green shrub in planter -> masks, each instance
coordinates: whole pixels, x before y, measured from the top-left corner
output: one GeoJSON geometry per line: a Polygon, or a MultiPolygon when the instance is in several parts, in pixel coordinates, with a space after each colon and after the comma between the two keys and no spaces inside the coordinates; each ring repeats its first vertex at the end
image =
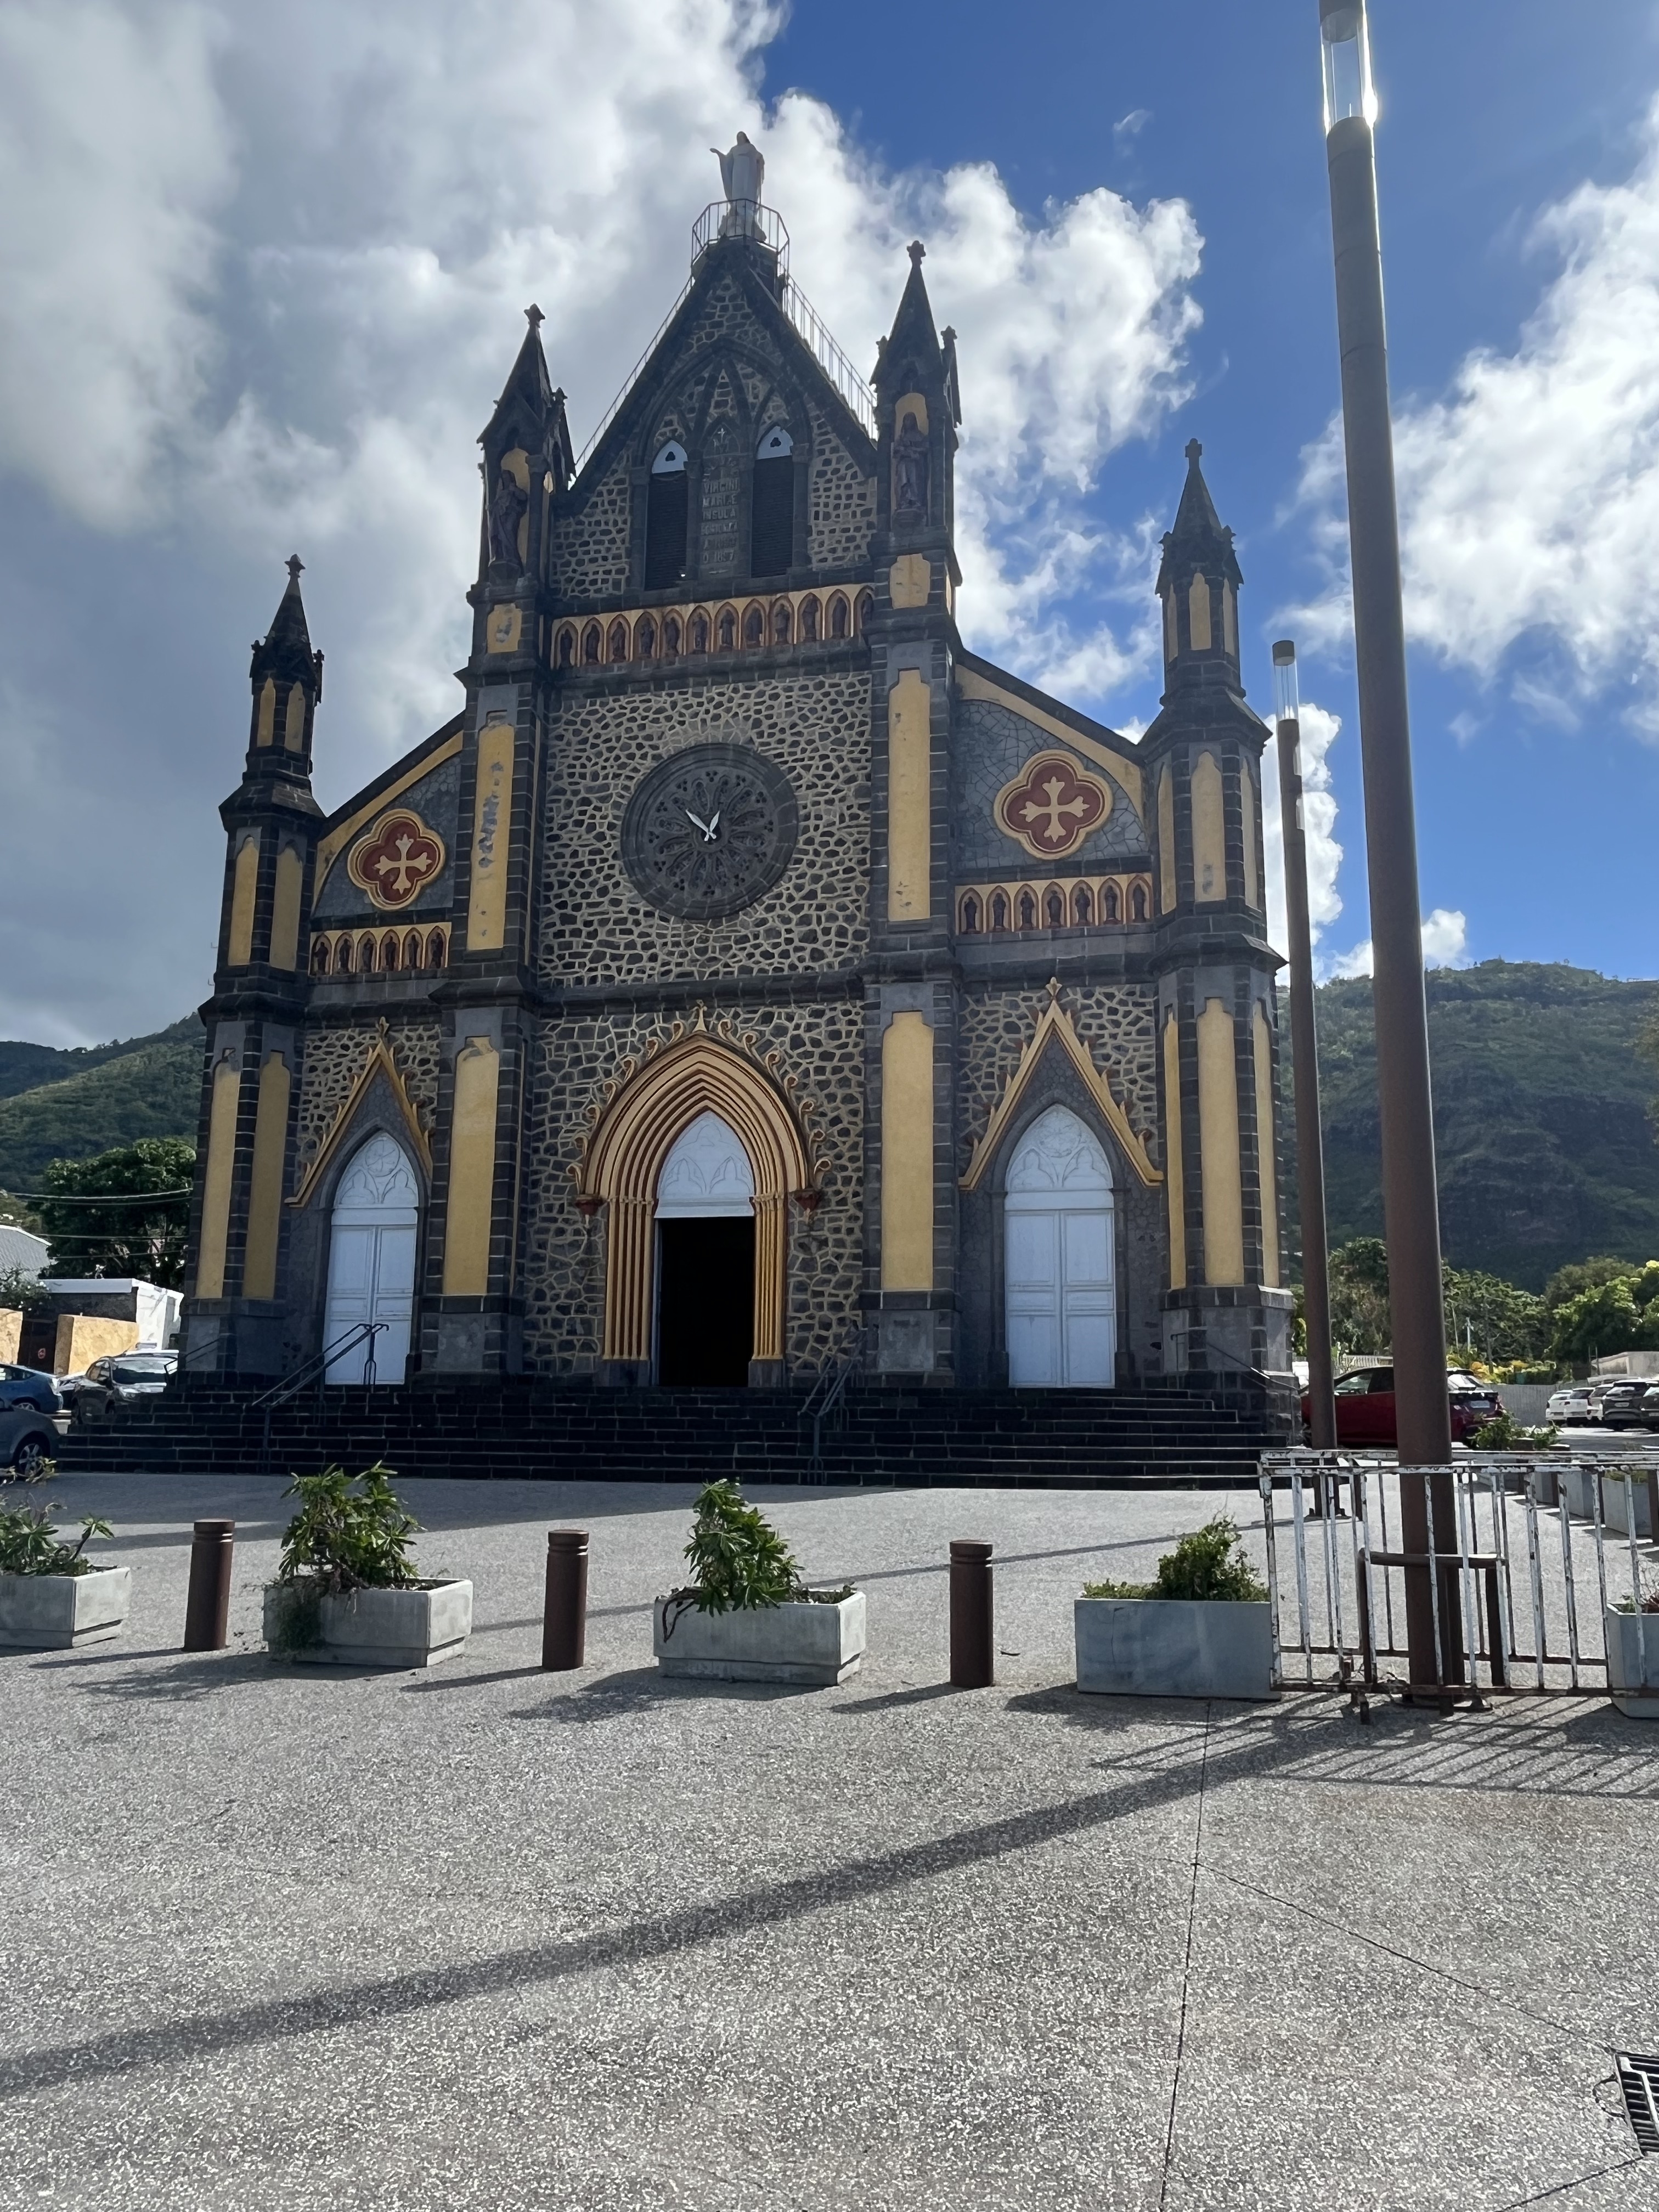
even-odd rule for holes
{"type": "Polygon", "coordinates": [[[97,1571],[96,1562],[84,1556],[84,1547],[92,1537],[110,1538],[113,1531],[108,1521],[93,1516],[82,1517],[80,1540],[71,1545],[58,1540],[55,1518],[45,1507],[33,1506],[0,1510],[0,1574],[27,1576],[83,1576],[97,1571]]]}
{"type": "Polygon", "coordinates": [[[1501,1413],[1480,1426],[1470,1440],[1472,1449],[1507,1452],[1521,1452],[1546,1449],[1554,1443],[1559,1431],[1554,1426],[1526,1427],[1507,1413],[1501,1413]]]}
{"type": "Polygon", "coordinates": [[[295,1477],[286,1496],[299,1499],[298,1510],[285,1531],[273,1591],[282,1593],[273,1650],[305,1650],[319,1641],[321,1599],[362,1589],[419,1588],[423,1580],[409,1552],[409,1540],[421,1526],[404,1509],[392,1487],[392,1471],[379,1462],[353,1479],[337,1465],[313,1475],[295,1477]]]}
{"type": "Polygon", "coordinates": [[[1239,1529],[1230,1516],[1222,1515],[1181,1538],[1173,1551],[1159,1561],[1156,1580],[1148,1585],[1109,1581],[1085,1584],[1085,1597],[1154,1600],[1207,1600],[1262,1603],[1269,1593],[1244,1554],[1239,1529]]]}

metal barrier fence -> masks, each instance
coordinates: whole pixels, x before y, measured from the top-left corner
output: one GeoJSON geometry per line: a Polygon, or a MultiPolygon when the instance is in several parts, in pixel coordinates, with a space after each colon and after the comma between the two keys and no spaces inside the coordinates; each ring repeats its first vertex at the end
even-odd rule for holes
{"type": "Polygon", "coordinates": [[[1651,1458],[1485,1454],[1445,1468],[1405,1468],[1346,1455],[1300,1452],[1268,1455],[1260,1464],[1277,1684],[1283,1687],[1343,1686],[1363,1709],[1369,1688],[1404,1687],[1483,1702],[1490,1693],[1609,1692],[1654,1683],[1659,1674],[1659,1614],[1640,1609],[1659,1586],[1659,1563],[1644,1569],[1643,1539],[1659,1538],[1659,1472],[1651,1458]],[[1383,1669],[1406,1659],[1406,1579],[1413,1570],[1425,1577],[1432,1603],[1436,1663],[1433,1683],[1410,1682],[1383,1669]],[[1634,1602],[1635,1685],[1623,1660],[1609,1673],[1609,1619],[1634,1602]],[[1401,1505],[1407,1485],[1421,1486],[1427,1550],[1407,1551],[1401,1505]],[[1434,1491],[1450,1487],[1453,1526],[1435,1526],[1434,1491]]]}

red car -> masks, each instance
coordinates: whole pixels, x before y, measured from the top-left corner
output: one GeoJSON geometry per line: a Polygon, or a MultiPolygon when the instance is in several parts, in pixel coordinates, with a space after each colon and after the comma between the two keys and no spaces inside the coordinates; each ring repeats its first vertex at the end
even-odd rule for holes
{"type": "MultiPolygon", "coordinates": [[[[1338,1377],[1334,1386],[1339,1446],[1395,1446],[1396,1441],[1394,1370],[1389,1366],[1352,1370],[1338,1377]]],[[[1468,1443],[1480,1427],[1498,1416],[1502,1409],[1498,1393],[1468,1374],[1452,1371],[1448,1376],[1452,1442],[1468,1443]]],[[[1304,1394],[1301,1407],[1304,1428],[1310,1419],[1310,1401],[1304,1394]]]]}

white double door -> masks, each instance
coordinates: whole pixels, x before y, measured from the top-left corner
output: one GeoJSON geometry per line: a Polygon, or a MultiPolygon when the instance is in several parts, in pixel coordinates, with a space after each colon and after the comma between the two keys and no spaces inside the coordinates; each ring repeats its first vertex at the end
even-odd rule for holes
{"type": "Polygon", "coordinates": [[[1102,1148],[1084,1123],[1067,1109],[1052,1107],[1025,1133],[1011,1164],[1005,1201],[1006,1325],[1010,1384],[1017,1388],[1110,1387],[1115,1381],[1116,1352],[1115,1220],[1110,1171],[1102,1148]]]}
{"type": "Polygon", "coordinates": [[[338,1186],[333,1206],[324,1348],[348,1340],[364,1322],[380,1325],[372,1339],[363,1336],[329,1363],[325,1379],[330,1383],[360,1384],[371,1378],[378,1384],[398,1384],[405,1381],[414,1299],[419,1200],[419,1187],[409,1158],[392,1138],[382,1132],[371,1138],[354,1157],[338,1186]]]}

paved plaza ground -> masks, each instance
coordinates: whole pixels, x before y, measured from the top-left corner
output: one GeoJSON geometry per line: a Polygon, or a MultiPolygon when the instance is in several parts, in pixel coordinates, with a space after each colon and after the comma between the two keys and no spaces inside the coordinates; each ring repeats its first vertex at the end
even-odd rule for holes
{"type": "Polygon", "coordinates": [[[650,1663],[650,1600],[676,1581],[691,1492],[639,1486],[409,1484],[424,1565],[475,1580],[476,1632],[465,1656],[426,1674],[375,1675],[272,1663],[258,1643],[258,1598],[284,1516],[278,1481],[79,1477],[58,1485],[61,1511],[107,1514],[136,1582],[125,1639],[72,1654],[0,1656],[0,2204],[185,2212],[374,2207],[374,2212],[1096,2212],[1096,2208],[1659,2207],[1659,2158],[1639,2159],[1613,2085],[1614,2049],[1659,2049],[1659,1727],[1623,1720],[1598,1698],[1530,1699],[1442,1722],[1381,1705],[1366,1728],[1330,1694],[1253,1707],[1085,1698],[1072,1687],[1071,1602],[1085,1577],[1140,1575],[1217,1501],[1206,1494],[757,1492],[818,1580],[856,1579],[870,1594],[866,1669],[830,1692],[659,1681],[650,1663]],[[988,1535],[998,1551],[998,1685],[965,1694],[945,1686],[947,1540],[988,1535]],[[545,1529],[592,1530],[588,1663],[578,1675],[538,1671],[545,1529]],[[230,1650],[179,1655],[190,1520],[213,1512],[240,1522],[230,1650]]]}

